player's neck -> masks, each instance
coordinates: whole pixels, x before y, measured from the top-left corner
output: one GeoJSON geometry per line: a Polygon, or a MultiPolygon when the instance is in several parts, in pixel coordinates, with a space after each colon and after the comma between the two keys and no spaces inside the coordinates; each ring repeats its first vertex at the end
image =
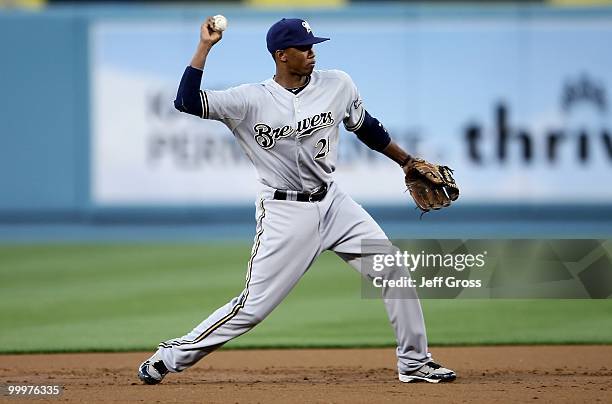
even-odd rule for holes
{"type": "Polygon", "coordinates": [[[308,76],[303,76],[293,75],[289,73],[277,71],[274,77],[274,79],[278,84],[287,89],[297,88],[305,85],[308,81],[308,76]]]}

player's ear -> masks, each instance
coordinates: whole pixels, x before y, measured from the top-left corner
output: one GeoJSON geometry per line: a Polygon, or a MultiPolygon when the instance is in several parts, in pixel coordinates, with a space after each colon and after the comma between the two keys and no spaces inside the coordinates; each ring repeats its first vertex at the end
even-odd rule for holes
{"type": "Polygon", "coordinates": [[[277,60],[281,62],[287,62],[287,58],[286,54],[284,50],[277,50],[275,53],[275,60],[277,60]]]}

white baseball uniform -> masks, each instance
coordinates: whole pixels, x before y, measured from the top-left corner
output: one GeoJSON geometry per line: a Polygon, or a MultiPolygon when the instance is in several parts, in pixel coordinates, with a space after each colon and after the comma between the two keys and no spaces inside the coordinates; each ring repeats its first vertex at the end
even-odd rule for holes
{"type": "MultiPolygon", "coordinates": [[[[201,91],[202,118],[222,121],[232,132],[257,170],[262,187],[256,202],[256,233],[246,276],[246,285],[242,293],[217,310],[185,336],[160,343],[158,353],[169,370],[175,372],[182,371],[230,340],[248,331],[264,319],[286,296],[319,255],[326,250],[332,250],[361,273],[361,239],[378,239],[389,243],[386,235],[366,211],[346,194],[333,180],[337,154],[339,127],[341,121],[349,131],[357,130],[363,122],[365,110],[356,87],[347,73],[338,70],[322,71],[314,70],[306,87],[296,94],[282,87],[272,79],[256,84],[248,84],[222,91],[201,91]],[[300,201],[298,194],[312,191],[327,186],[327,193],[321,201],[300,201]],[[284,191],[285,200],[274,199],[279,190],[284,191]]],[[[398,368],[400,372],[413,371],[429,360],[424,322],[419,300],[414,293],[403,299],[385,297],[383,290],[384,303],[397,340],[398,368]]]]}

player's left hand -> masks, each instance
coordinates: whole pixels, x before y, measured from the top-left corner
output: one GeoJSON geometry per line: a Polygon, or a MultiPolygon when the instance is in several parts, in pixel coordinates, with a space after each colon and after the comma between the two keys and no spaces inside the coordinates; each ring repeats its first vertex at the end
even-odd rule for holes
{"type": "Polygon", "coordinates": [[[459,189],[452,175],[454,171],[446,166],[435,165],[419,158],[412,158],[402,167],[405,174],[405,183],[418,208],[427,213],[431,209],[436,210],[450,206],[451,202],[457,200],[459,196],[459,189]]]}

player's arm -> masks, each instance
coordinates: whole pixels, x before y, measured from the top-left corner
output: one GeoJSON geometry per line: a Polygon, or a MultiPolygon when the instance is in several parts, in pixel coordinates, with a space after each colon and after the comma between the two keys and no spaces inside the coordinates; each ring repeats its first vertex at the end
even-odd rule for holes
{"type": "Polygon", "coordinates": [[[373,117],[364,109],[363,113],[364,115],[361,125],[356,129],[353,130],[359,139],[370,148],[383,154],[395,161],[401,166],[404,166],[412,157],[400,147],[397,143],[393,142],[383,125],[374,117],[373,117]]]}
{"type": "Polygon", "coordinates": [[[396,162],[403,168],[414,158],[405,151],[395,142],[391,141],[387,147],[381,152],[391,159],[396,162]]]}
{"type": "Polygon", "coordinates": [[[405,175],[404,182],[416,204],[423,212],[427,212],[431,209],[437,210],[448,206],[459,197],[459,189],[452,175],[453,170],[448,167],[429,163],[421,159],[414,158],[401,148],[397,143],[393,142],[381,123],[377,119],[372,117],[364,110],[364,118],[360,119],[361,123],[354,131],[359,139],[371,148],[382,153],[399,164],[405,175]]]}
{"type": "Polygon", "coordinates": [[[181,79],[174,104],[176,109],[180,111],[201,117],[205,117],[203,113],[204,109],[204,104],[203,95],[200,89],[204,66],[208,55],[213,45],[220,41],[223,33],[213,30],[213,18],[209,16],[201,26],[200,31],[200,39],[190,64],[185,70],[181,79]]]}

